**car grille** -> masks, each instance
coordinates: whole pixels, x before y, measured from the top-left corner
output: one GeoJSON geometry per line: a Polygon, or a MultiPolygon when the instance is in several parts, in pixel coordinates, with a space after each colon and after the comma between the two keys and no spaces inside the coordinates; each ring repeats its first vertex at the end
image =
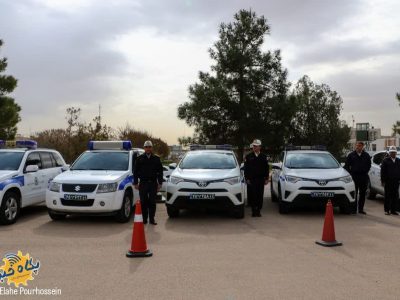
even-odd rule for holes
{"type": "Polygon", "coordinates": [[[299,190],[345,190],[345,188],[341,187],[300,187],[299,190]]]}
{"type": "Polygon", "coordinates": [[[182,188],[180,189],[179,190],[179,191],[184,192],[197,192],[201,193],[214,192],[229,192],[225,189],[198,189],[186,188],[182,188]]]}
{"type": "Polygon", "coordinates": [[[62,184],[62,189],[64,192],[83,193],[90,193],[94,192],[97,186],[97,184],[62,184]]]}
{"type": "Polygon", "coordinates": [[[93,205],[94,201],[94,199],[82,200],[69,200],[61,199],[61,201],[62,205],[67,206],[85,207],[89,207],[93,205]]]}

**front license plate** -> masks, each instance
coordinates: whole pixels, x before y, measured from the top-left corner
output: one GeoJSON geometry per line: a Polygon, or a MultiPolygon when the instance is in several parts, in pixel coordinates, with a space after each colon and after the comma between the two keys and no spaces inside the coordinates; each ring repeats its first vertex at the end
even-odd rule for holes
{"type": "Polygon", "coordinates": [[[313,192],[309,195],[311,195],[311,197],[316,198],[331,198],[335,196],[334,192],[313,192]]]}
{"type": "Polygon", "coordinates": [[[87,195],[82,195],[68,194],[64,194],[64,199],[67,200],[80,200],[82,201],[87,200],[87,195]]]}
{"type": "Polygon", "coordinates": [[[191,200],[211,200],[215,199],[215,194],[191,194],[190,197],[191,200]]]}

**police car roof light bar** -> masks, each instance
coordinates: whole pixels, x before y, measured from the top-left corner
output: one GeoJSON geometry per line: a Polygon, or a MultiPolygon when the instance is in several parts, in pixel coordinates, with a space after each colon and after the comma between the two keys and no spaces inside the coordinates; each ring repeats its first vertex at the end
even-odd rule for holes
{"type": "Polygon", "coordinates": [[[232,150],[232,146],[228,144],[218,145],[205,145],[193,144],[189,146],[189,147],[191,151],[198,150],[232,150]]]}
{"type": "Polygon", "coordinates": [[[288,145],[285,147],[285,151],[303,150],[309,150],[322,151],[326,151],[327,149],[328,148],[324,145],[320,145],[304,146],[300,146],[288,145]]]}
{"type": "Polygon", "coordinates": [[[18,148],[36,149],[38,145],[36,141],[32,140],[18,140],[15,142],[15,146],[18,148]]]}
{"type": "Polygon", "coordinates": [[[128,151],[132,149],[132,143],[129,139],[124,141],[89,141],[88,145],[88,149],[91,150],[126,150],[128,151]]]}

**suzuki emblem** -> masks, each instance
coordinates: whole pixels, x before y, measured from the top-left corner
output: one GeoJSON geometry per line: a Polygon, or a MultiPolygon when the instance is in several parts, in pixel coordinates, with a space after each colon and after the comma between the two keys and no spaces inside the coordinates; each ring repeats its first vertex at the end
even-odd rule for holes
{"type": "Polygon", "coordinates": [[[79,192],[81,188],[80,188],[79,184],[78,186],[74,186],[76,187],[74,188],[76,192],[79,192]]]}

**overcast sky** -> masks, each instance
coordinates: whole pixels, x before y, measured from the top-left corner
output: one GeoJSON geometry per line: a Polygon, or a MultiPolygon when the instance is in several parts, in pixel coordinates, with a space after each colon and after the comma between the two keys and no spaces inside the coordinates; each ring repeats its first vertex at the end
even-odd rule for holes
{"type": "Polygon", "coordinates": [[[222,1],[200,0],[115,0],[0,0],[0,37],[5,43],[1,50],[0,57],[7,56],[9,63],[7,73],[14,75],[20,81],[13,95],[22,107],[22,120],[19,124],[19,133],[26,135],[48,128],[65,128],[65,109],[71,106],[82,107],[82,121],[90,121],[97,113],[100,104],[103,119],[107,125],[117,128],[128,123],[139,129],[144,129],[172,144],[177,142],[177,136],[190,135],[193,131],[177,118],[177,106],[188,99],[188,86],[197,80],[198,70],[208,70],[211,63],[207,50],[218,39],[218,27],[221,22],[230,22],[235,12],[242,8],[251,8],[258,14],[266,17],[271,27],[271,35],[266,38],[265,49],[282,49],[284,67],[288,68],[290,81],[295,82],[306,73],[315,82],[328,84],[342,96],[344,103],[342,117],[351,125],[353,115],[356,122],[370,122],[373,126],[382,128],[383,134],[391,134],[391,125],[400,118],[400,109],[395,100],[395,93],[400,91],[400,1],[314,0],[257,0],[249,1],[227,0],[222,1]]]}

